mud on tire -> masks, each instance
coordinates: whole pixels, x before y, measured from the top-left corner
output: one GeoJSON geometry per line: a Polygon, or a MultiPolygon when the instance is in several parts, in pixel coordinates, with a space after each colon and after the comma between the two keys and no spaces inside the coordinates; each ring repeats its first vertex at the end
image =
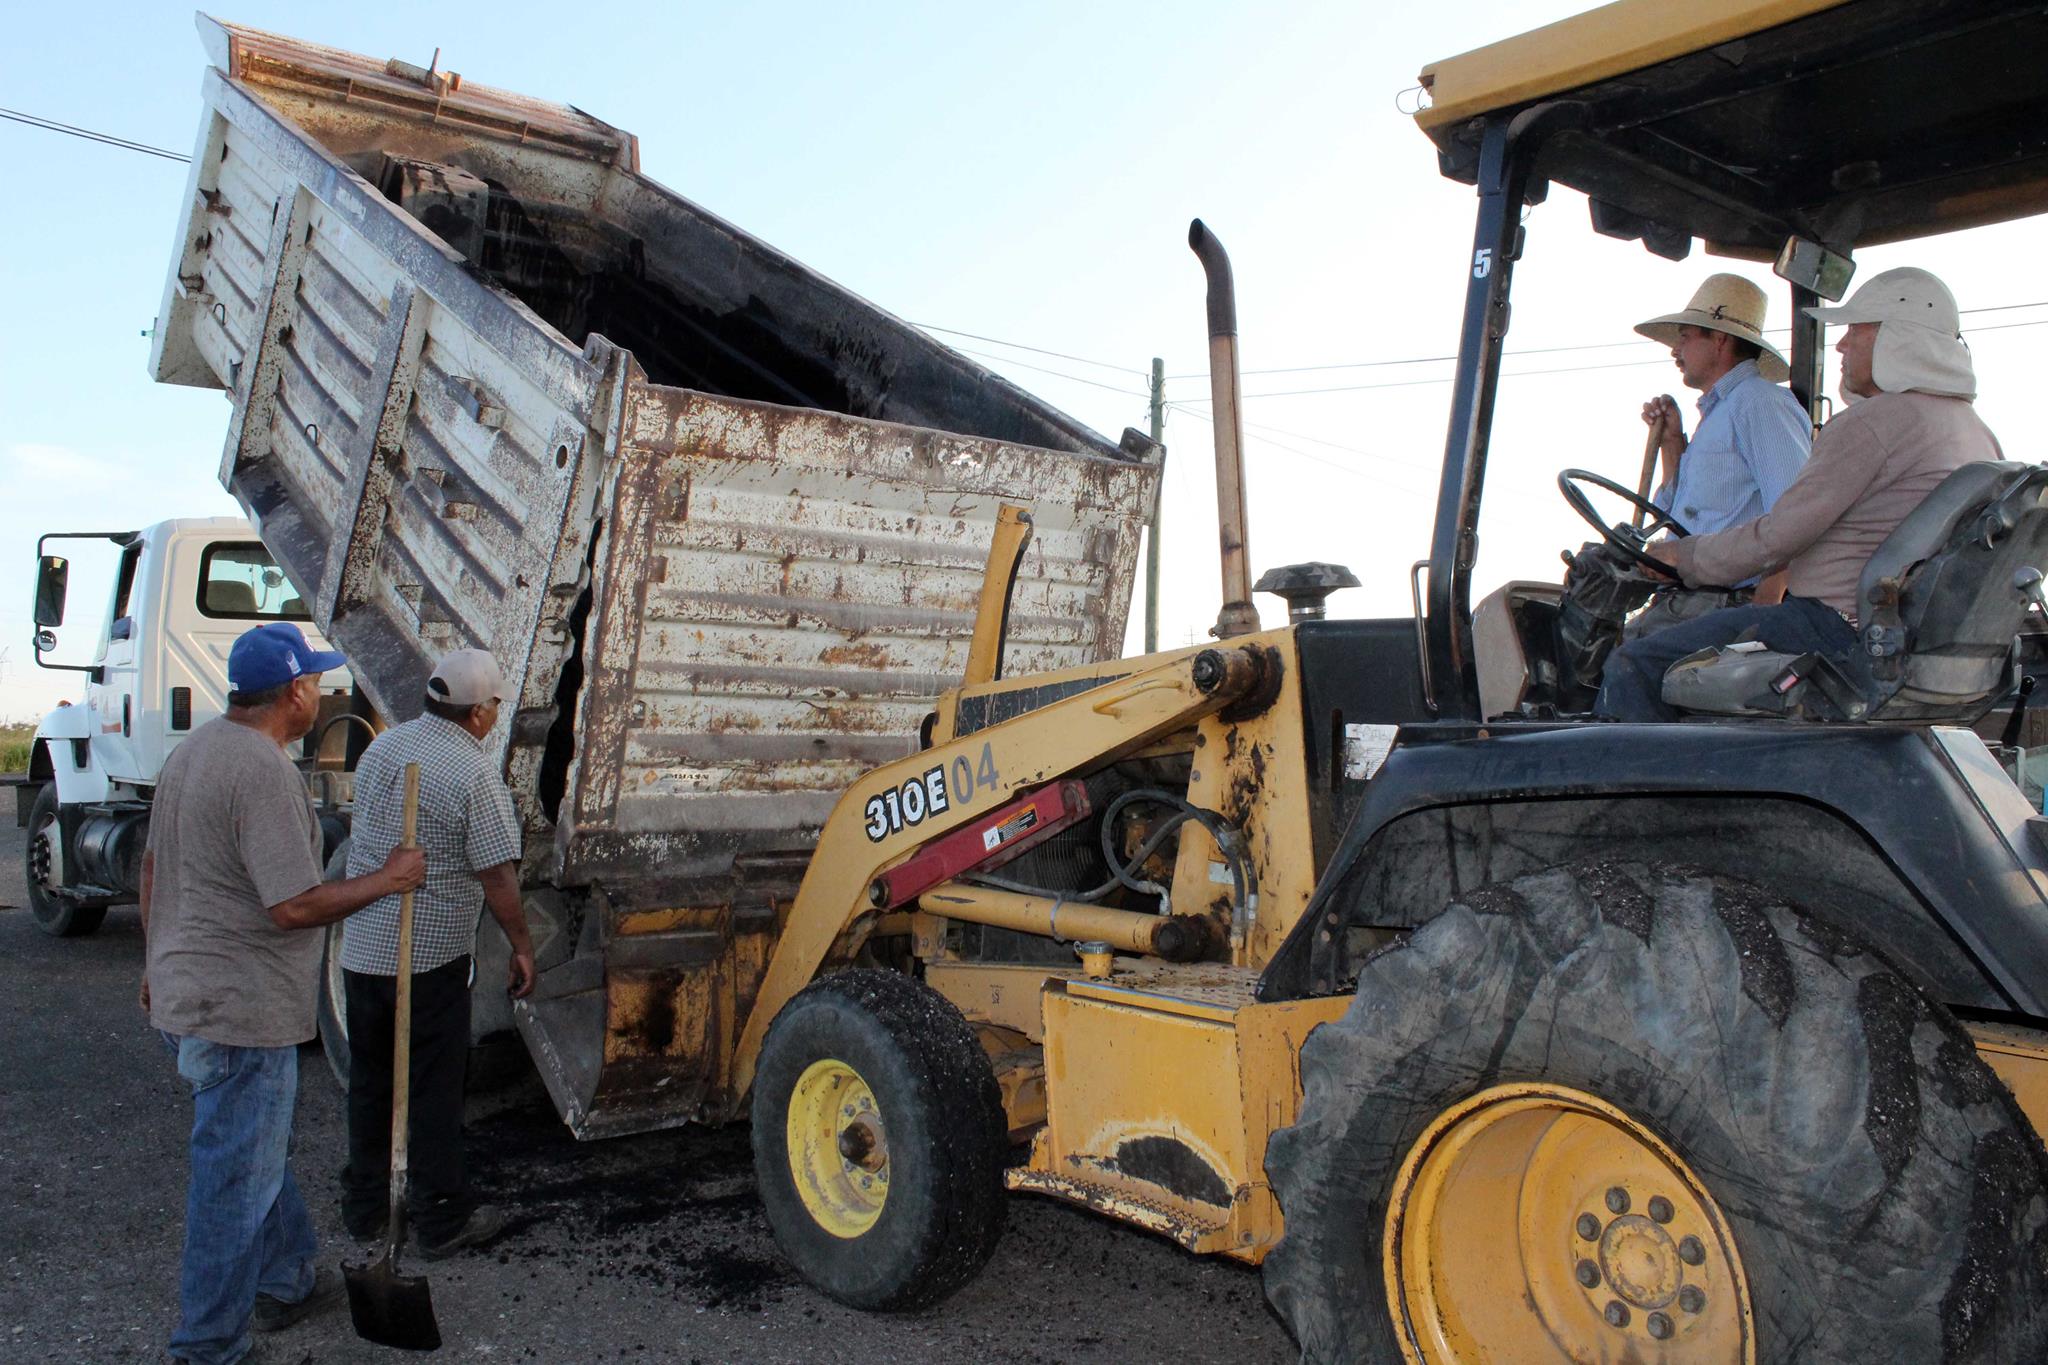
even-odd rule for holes
{"type": "Polygon", "coordinates": [[[806,1280],[845,1304],[868,1310],[924,1308],[949,1296],[980,1272],[1001,1236],[1006,1208],[1002,1176],[1006,1128],[1000,1092],[983,1048],[958,1009],[922,982],[892,970],[859,969],[836,973],[803,990],[778,1014],[764,1042],[752,1098],[752,1136],[758,1187],[778,1245],[806,1280]],[[838,1063],[856,1073],[870,1091],[886,1135],[888,1190],[873,1224],[854,1236],[832,1233],[807,1207],[790,1146],[792,1098],[815,1064],[838,1063]]]}
{"type": "Polygon", "coordinates": [[[1642,864],[1586,864],[1546,870],[1472,892],[1365,965],[1348,1015],[1314,1032],[1301,1053],[1304,1098],[1297,1124],[1273,1137],[1266,1164],[1287,1221],[1285,1236],[1264,1266],[1268,1297],[1311,1361],[1401,1360],[1381,1258],[1395,1176],[1418,1135],[1445,1109],[1491,1086],[1527,1080],[1571,1087],[1616,1105],[1671,1145],[1717,1200],[1745,1265],[1760,1361],[2021,1361],[2048,1355],[2048,1156],[2009,1094],[1977,1056],[1967,1033],[1862,943],[1752,886],[1688,869],[1642,864]]]}

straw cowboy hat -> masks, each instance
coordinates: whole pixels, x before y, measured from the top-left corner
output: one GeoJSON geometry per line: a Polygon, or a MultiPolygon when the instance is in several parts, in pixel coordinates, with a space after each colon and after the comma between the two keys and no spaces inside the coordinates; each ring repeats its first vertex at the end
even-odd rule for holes
{"type": "Polygon", "coordinates": [[[1675,345],[1682,325],[1725,333],[1758,346],[1761,350],[1757,363],[1759,374],[1772,383],[1783,383],[1789,376],[1789,366],[1783,355],[1762,336],[1768,300],[1763,290],[1749,280],[1735,274],[1717,273],[1703,281],[1684,310],[1654,318],[1637,325],[1634,331],[1664,345],[1675,345]]]}

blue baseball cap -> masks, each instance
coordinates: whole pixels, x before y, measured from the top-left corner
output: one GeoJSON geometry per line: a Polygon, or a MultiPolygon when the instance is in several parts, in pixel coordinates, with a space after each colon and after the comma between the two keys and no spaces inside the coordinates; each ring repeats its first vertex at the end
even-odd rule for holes
{"type": "Polygon", "coordinates": [[[297,625],[286,622],[273,622],[248,630],[235,641],[228,658],[229,689],[241,693],[260,692],[303,676],[313,675],[345,665],[345,656],[338,652],[313,650],[297,625]]]}

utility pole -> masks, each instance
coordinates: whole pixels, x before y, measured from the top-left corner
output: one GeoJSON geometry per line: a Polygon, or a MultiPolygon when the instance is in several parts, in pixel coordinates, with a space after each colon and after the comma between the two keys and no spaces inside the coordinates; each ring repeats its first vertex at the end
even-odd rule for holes
{"type": "MultiPolygon", "coordinates": [[[[1163,499],[1163,464],[1162,476],[1147,530],[1144,653],[1151,654],[1158,651],[1159,580],[1160,566],[1160,506],[1163,499]]],[[[1152,361],[1150,391],[1150,436],[1155,444],[1162,440],[1164,409],[1164,370],[1162,358],[1154,357],[1152,361]]]]}

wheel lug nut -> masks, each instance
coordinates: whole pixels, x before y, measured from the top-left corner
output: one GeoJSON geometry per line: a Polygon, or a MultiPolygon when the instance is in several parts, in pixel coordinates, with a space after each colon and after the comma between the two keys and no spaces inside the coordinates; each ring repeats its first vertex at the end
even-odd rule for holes
{"type": "Polygon", "coordinates": [[[1669,1200],[1661,1196],[1653,1196],[1648,1205],[1648,1213],[1652,1220],[1660,1224],[1669,1223],[1674,1215],[1673,1207],[1669,1200]]]}
{"type": "Polygon", "coordinates": [[[1598,1269],[1592,1261],[1583,1259],[1577,1262],[1575,1273],[1578,1281],[1581,1285],[1589,1289],[1597,1286],[1600,1281],[1600,1274],[1598,1269]]]}
{"type": "Polygon", "coordinates": [[[1668,1339],[1673,1334],[1673,1325],[1669,1317],[1661,1312],[1652,1312],[1647,1316],[1646,1327],[1651,1337],[1660,1341],[1668,1339]]]}
{"type": "Polygon", "coordinates": [[[1599,1221],[1592,1213],[1582,1213],[1576,1221],[1576,1233],[1582,1240],[1591,1241],[1597,1240],[1601,1230],[1599,1221]]]}
{"type": "Polygon", "coordinates": [[[1681,1260],[1689,1265],[1698,1266],[1704,1262],[1704,1247],[1698,1238],[1689,1234],[1679,1241],[1678,1254],[1681,1260]]]}
{"type": "Polygon", "coordinates": [[[1630,1207],[1630,1198],[1626,1190],[1621,1187],[1617,1186],[1608,1189],[1605,1196],[1606,1207],[1614,1214],[1625,1214],[1630,1207]]]}
{"type": "Polygon", "coordinates": [[[1685,1285],[1679,1291],[1678,1304],[1685,1312],[1697,1314],[1705,1308],[1705,1295],[1699,1287],[1694,1285],[1685,1285]]]}
{"type": "Polygon", "coordinates": [[[1628,1308],[1618,1300],[1610,1300],[1604,1310],[1604,1317],[1608,1324],[1617,1328],[1624,1328],[1629,1324],[1630,1316],[1628,1308]]]}

